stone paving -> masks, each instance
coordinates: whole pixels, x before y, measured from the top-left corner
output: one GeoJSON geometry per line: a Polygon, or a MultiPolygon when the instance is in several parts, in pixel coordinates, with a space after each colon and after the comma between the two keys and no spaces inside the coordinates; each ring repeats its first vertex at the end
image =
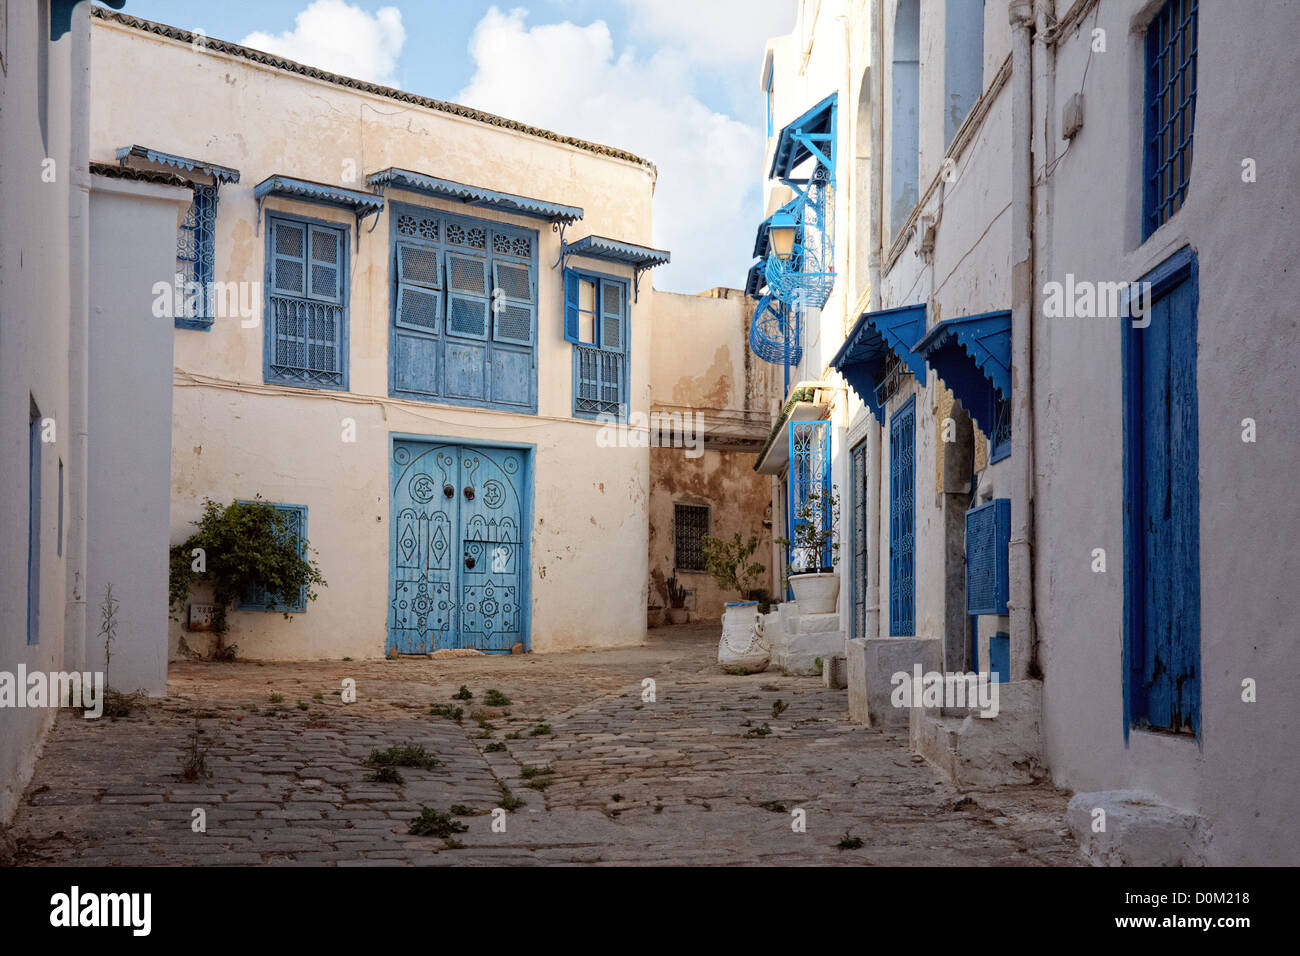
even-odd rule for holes
{"type": "Polygon", "coordinates": [[[127,717],[88,721],[71,711],[61,713],[12,825],[21,864],[423,865],[580,864],[1082,865],[1082,859],[1063,822],[1067,794],[1045,785],[961,794],[906,748],[906,738],[849,724],[846,692],[824,689],[819,679],[771,674],[724,676],[714,661],[717,628],[689,626],[654,630],[647,645],[610,651],[391,661],[172,665],[167,698],[147,702],[127,717]],[[419,744],[441,762],[432,769],[401,767],[402,783],[367,782],[369,753],[405,743],[419,744]],[[407,827],[423,806],[454,814],[468,829],[450,838],[410,835],[407,827]],[[199,741],[210,776],[184,783],[178,776],[190,741],[199,741]],[[428,713],[433,703],[462,707],[461,722],[428,713]],[[356,680],[356,703],[339,699],[343,679],[356,680]],[[507,695],[509,705],[486,706],[489,688],[507,695]],[[206,833],[192,828],[196,808],[206,814],[206,833]],[[795,832],[796,810],[803,810],[806,832],[795,832]],[[453,700],[462,683],[474,699],[453,700]]]}

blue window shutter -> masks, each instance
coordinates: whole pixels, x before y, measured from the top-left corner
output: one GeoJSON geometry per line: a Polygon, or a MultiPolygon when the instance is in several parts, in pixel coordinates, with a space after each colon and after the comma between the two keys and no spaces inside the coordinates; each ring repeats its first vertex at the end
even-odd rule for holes
{"type": "Polygon", "coordinates": [[[397,296],[395,325],[436,335],[439,329],[442,303],[440,258],[434,249],[410,243],[397,243],[395,250],[395,267],[397,271],[397,296]]]}
{"type": "Polygon", "coordinates": [[[601,280],[600,286],[600,317],[601,323],[599,337],[601,347],[612,351],[622,351],[624,347],[623,334],[626,300],[625,287],[620,283],[601,280]]]}
{"type": "Polygon", "coordinates": [[[988,503],[969,510],[966,514],[966,610],[968,614],[1004,615],[1008,613],[1010,505],[1010,499],[995,499],[988,503]]]}
{"type": "Polygon", "coordinates": [[[27,612],[27,645],[36,645],[39,640],[39,631],[42,509],[41,502],[41,457],[42,451],[40,414],[33,401],[30,411],[29,436],[29,534],[27,612]]]}
{"type": "Polygon", "coordinates": [[[341,273],[342,235],[338,230],[309,226],[309,244],[308,249],[310,298],[337,303],[341,300],[342,277],[341,273]]]}
{"type": "MultiPolygon", "coordinates": [[[[240,602],[239,609],[246,610],[301,613],[306,611],[306,587],[302,588],[292,601],[285,601],[280,595],[269,595],[263,587],[255,586],[249,588],[240,602]]],[[[299,505],[273,504],[274,508],[284,516],[284,533],[297,542],[300,555],[306,555],[307,507],[299,505]]]]}
{"type": "Polygon", "coordinates": [[[495,260],[492,265],[493,277],[492,311],[493,315],[493,338],[498,341],[531,346],[533,338],[534,300],[534,284],[531,264],[502,260],[495,260]]]}
{"type": "Polygon", "coordinates": [[[566,340],[572,343],[579,344],[579,279],[576,273],[568,269],[564,269],[565,302],[564,335],[566,340]]]}
{"type": "Polygon", "coordinates": [[[306,229],[303,224],[276,219],[272,221],[272,247],[273,261],[271,269],[271,287],[273,291],[291,295],[304,295],[306,288],[306,278],[304,262],[306,247],[306,229]]]}
{"type": "Polygon", "coordinates": [[[487,324],[489,307],[487,269],[486,260],[458,253],[448,252],[446,262],[447,303],[446,316],[446,329],[448,334],[467,338],[486,339],[488,334],[487,324]]]}

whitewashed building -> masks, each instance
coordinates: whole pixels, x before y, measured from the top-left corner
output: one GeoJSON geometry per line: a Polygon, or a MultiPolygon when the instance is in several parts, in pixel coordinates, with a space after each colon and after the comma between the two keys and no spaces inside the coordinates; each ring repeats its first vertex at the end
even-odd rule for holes
{"type": "Polygon", "coordinates": [[[760,299],[755,348],[780,363],[791,355],[788,399],[760,467],[776,477],[775,507],[791,511],[808,485],[835,484],[843,501],[840,607],[854,717],[871,724],[896,722],[888,678],[896,670],[999,671],[1001,714],[983,721],[918,708],[908,713],[912,746],[966,787],[1046,777],[1077,792],[1070,818],[1087,854],[1105,863],[1295,863],[1297,769],[1289,740],[1300,649],[1283,635],[1297,610],[1290,577],[1300,512],[1288,487],[1297,457],[1282,420],[1300,349],[1286,316],[1296,232],[1281,211],[1298,168],[1295,125],[1283,125],[1285,77],[1300,76],[1295,5],[1071,0],[875,0],[871,3],[801,3],[794,33],[770,42],[761,78],[773,115],[763,173],[776,214],[819,161],[835,198],[826,212],[795,200],[796,240],[815,255],[782,263],[772,248],[779,217],[760,226],[748,291],[760,299]],[[795,466],[812,448],[814,465],[801,476],[795,466]]]}
{"type": "MultiPolygon", "coordinates": [[[[655,350],[656,325],[678,336],[684,311],[744,366],[744,299],[656,295],[648,271],[670,257],[650,244],[654,164],[628,153],[459,106],[332,74],[247,48],[109,11],[95,10],[91,155],[98,161],[183,176],[192,184],[193,203],[172,274],[217,290],[197,313],[176,309],[171,517],[172,543],[183,541],[207,497],[223,503],[260,496],[288,512],[314,548],[327,583],[316,600],[249,601],[232,615],[227,641],[252,658],[359,657],[465,647],[500,652],[633,644],[645,638],[650,591],[650,504],[665,475],[731,470],[725,420],[751,403],[765,415],[767,379],[745,382],[710,407],[699,392],[676,394],[672,383],[707,374],[690,349],[655,350]],[[669,382],[656,410],[706,414],[707,454],[699,465],[681,448],[651,448],[652,379],[669,382]],[[201,102],[204,123],[190,121],[201,102]]],[[[661,529],[657,540],[697,555],[707,519],[661,529]]],[[[697,616],[716,619],[722,604],[698,566],[688,584],[697,616]]],[[[185,619],[172,624],[171,652],[208,650],[208,636],[185,619]]],[[[683,492],[667,508],[707,509],[732,489],[720,484],[683,492]]]]}

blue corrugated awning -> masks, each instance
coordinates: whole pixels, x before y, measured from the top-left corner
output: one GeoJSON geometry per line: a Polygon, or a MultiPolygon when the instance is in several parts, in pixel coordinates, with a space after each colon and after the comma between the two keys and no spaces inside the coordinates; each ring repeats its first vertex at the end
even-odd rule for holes
{"type": "Polygon", "coordinates": [[[238,170],[212,163],[171,154],[139,145],[132,145],[118,148],[115,155],[120,165],[127,166],[127,160],[133,157],[157,164],[172,167],[180,170],[200,172],[213,177],[215,183],[239,183],[240,175],[238,170]]]}
{"type": "Polygon", "coordinates": [[[753,264],[748,271],[744,291],[749,297],[757,299],[762,295],[762,290],[766,285],[765,262],[760,261],[753,264]]]}
{"type": "Polygon", "coordinates": [[[392,167],[367,175],[365,182],[370,187],[388,186],[422,193],[439,198],[456,200],[468,205],[490,208],[557,223],[570,224],[582,218],[585,212],[582,208],[558,204],[441,179],[408,170],[392,167]]]}
{"type": "Polygon", "coordinates": [[[671,257],[669,252],[615,240],[599,236],[590,235],[571,243],[565,243],[563,247],[563,255],[578,255],[631,265],[640,270],[651,268],[669,263],[671,257]]]}
{"type": "Polygon", "coordinates": [[[254,188],[254,198],[260,202],[268,196],[275,196],[337,206],[352,210],[358,217],[381,211],[386,203],[383,198],[374,194],[285,176],[277,174],[267,178],[254,188]]]}
{"type": "Polygon", "coordinates": [[[995,424],[997,399],[1009,400],[1011,396],[1011,312],[1005,310],[964,317],[951,318],[938,323],[917,343],[916,350],[957,398],[983,431],[990,434],[995,424]]]}
{"type": "Polygon", "coordinates": [[[925,360],[915,352],[915,345],[925,334],[926,309],[924,304],[863,313],[829,365],[840,372],[878,420],[883,420],[880,404],[876,396],[876,389],[882,379],[887,358],[891,353],[909,369],[918,382],[924,385],[926,378],[925,360]]]}
{"type": "Polygon", "coordinates": [[[826,164],[833,170],[833,143],[837,94],[833,93],[782,129],[777,139],[769,178],[788,179],[794,169],[813,154],[813,148],[819,149],[830,162],[826,164]]]}

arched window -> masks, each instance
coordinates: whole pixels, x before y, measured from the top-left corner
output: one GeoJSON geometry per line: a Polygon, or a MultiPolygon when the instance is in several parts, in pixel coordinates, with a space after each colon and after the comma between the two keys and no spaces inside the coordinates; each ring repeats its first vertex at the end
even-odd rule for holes
{"type": "Polygon", "coordinates": [[[945,87],[944,142],[946,147],[950,144],[982,91],[983,73],[984,0],[947,0],[945,11],[945,87]]]}
{"type": "Polygon", "coordinates": [[[899,0],[894,25],[892,76],[890,167],[891,199],[891,239],[896,234],[918,200],[919,156],[919,0],[899,0]]]}

